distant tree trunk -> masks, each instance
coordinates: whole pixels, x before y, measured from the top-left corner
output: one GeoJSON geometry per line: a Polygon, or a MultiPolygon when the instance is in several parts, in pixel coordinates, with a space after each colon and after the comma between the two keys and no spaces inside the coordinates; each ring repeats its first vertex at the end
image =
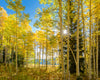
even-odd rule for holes
{"type": "MultiPolygon", "coordinates": [[[[25,49],[25,62],[26,68],[27,66],[27,55],[26,51],[25,49]]],[[[25,46],[25,41],[24,43],[24,50],[25,48],[26,50],[25,46]]]]}
{"type": "Polygon", "coordinates": [[[14,59],[13,61],[14,55],[13,57],[14,51],[14,47],[12,47],[11,52],[11,60],[13,63],[14,59]]]}
{"type": "Polygon", "coordinates": [[[42,54],[42,67],[43,65],[43,61],[44,49],[44,45],[43,43],[42,54]]]}
{"type": "MultiPolygon", "coordinates": [[[[1,54],[3,54],[3,47],[4,49],[3,44],[3,32],[4,34],[3,28],[1,28],[2,30],[0,35],[1,43],[1,54]]],[[[3,24],[3,20],[1,19],[0,27],[3,27],[2,22],[3,24]]],[[[4,61],[3,58],[0,58],[3,60],[0,62],[4,61]]],[[[1,56],[3,57],[5,56],[1,56]]]]}
{"type": "MultiPolygon", "coordinates": [[[[95,80],[95,64],[96,66],[95,61],[95,47],[93,45],[93,73],[94,73],[93,77],[95,80]]],[[[93,40],[92,38],[93,42],[92,44],[94,45],[95,43],[95,37],[93,33],[93,40]]]]}
{"type": "Polygon", "coordinates": [[[70,34],[69,36],[70,31],[69,33],[70,23],[70,14],[69,16],[70,10],[70,0],[68,0],[68,34],[67,39],[68,37],[67,42],[67,72],[68,80],[69,80],[70,71],[69,70],[69,38],[70,34]]]}
{"type": "Polygon", "coordinates": [[[36,50],[36,44],[34,40],[34,68],[35,66],[35,62],[36,50]]]}
{"type": "Polygon", "coordinates": [[[85,47],[86,49],[85,42],[85,29],[84,18],[83,5],[83,0],[81,0],[81,4],[82,16],[83,28],[83,49],[84,47],[83,51],[84,49],[85,61],[85,75],[87,73],[87,69],[86,56],[86,51],[85,47]]]}
{"type": "Polygon", "coordinates": [[[28,68],[28,50],[27,48],[26,59],[27,57],[26,61],[27,59],[27,64],[26,64],[28,68]]]}
{"type": "Polygon", "coordinates": [[[7,51],[7,45],[5,48],[5,64],[6,66],[7,58],[7,53],[8,49],[7,51]]]}
{"type": "Polygon", "coordinates": [[[63,36],[62,32],[63,28],[62,30],[62,0],[58,0],[59,4],[59,18],[60,20],[59,24],[60,28],[60,37],[61,45],[60,43],[61,51],[61,56],[62,68],[62,76],[64,80],[64,65],[63,52],[63,39],[62,34],[63,36]]]}
{"type": "Polygon", "coordinates": [[[5,48],[4,46],[3,53],[3,63],[5,63],[5,54],[6,56],[5,52],[5,48]]]}
{"type": "Polygon", "coordinates": [[[48,31],[47,32],[48,27],[46,30],[46,71],[47,69],[47,60],[48,48],[48,43],[47,41],[48,37],[48,33],[47,35],[48,31]]]}
{"type": "MultiPolygon", "coordinates": [[[[60,59],[61,54],[59,50],[59,65],[62,65],[61,64],[61,57],[60,59]]],[[[60,67],[61,67],[62,66],[60,66],[60,67]]]]}
{"type": "Polygon", "coordinates": [[[77,56],[76,54],[77,58],[76,69],[76,75],[79,76],[80,75],[79,70],[79,11],[80,5],[80,1],[78,0],[78,12],[77,16],[78,14],[77,25],[77,56]]]}
{"type": "MultiPolygon", "coordinates": [[[[41,61],[41,53],[42,53],[42,44],[40,43],[40,61],[41,61]]],[[[40,65],[41,65],[41,62],[40,62],[40,65]]],[[[41,67],[41,66],[40,66],[41,67]]]]}
{"type": "Polygon", "coordinates": [[[92,71],[91,66],[91,0],[90,0],[89,5],[90,3],[89,7],[90,7],[89,15],[90,19],[89,21],[90,27],[89,28],[90,32],[89,33],[89,80],[90,80],[92,76],[91,75],[91,71],[92,73],[91,69],[92,71]]]}
{"type": "Polygon", "coordinates": [[[94,47],[95,43],[95,33],[96,29],[94,25],[92,23],[91,27],[92,25],[92,31],[91,29],[92,33],[92,37],[91,41],[92,39],[91,43],[92,47],[92,52],[91,50],[92,54],[92,59],[93,63],[92,61],[93,71],[93,79],[97,78],[94,76],[96,76],[95,72],[96,74],[95,65],[96,65],[95,62],[96,61],[95,58],[96,57],[95,54],[96,56],[95,51],[95,45],[94,47]]]}
{"type": "Polygon", "coordinates": [[[97,21],[97,33],[96,37],[97,41],[96,48],[97,52],[96,53],[96,79],[98,79],[98,45],[99,47],[98,42],[98,18],[97,21]]]}
{"type": "MultiPolygon", "coordinates": [[[[37,64],[38,62],[38,58],[39,60],[38,55],[38,42],[37,44],[37,49],[36,47],[37,57],[37,64]]],[[[37,66],[38,68],[38,65],[37,66]]]]}
{"type": "Polygon", "coordinates": [[[18,28],[17,23],[17,13],[18,15],[17,10],[16,8],[16,41],[15,39],[16,45],[15,49],[16,51],[16,75],[18,71],[18,66],[17,55],[17,26],[18,28]]]}
{"type": "Polygon", "coordinates": [[[40,51],[39,49],[39,56],[38,54],[39,58],[39,70],[40,68],[40,59],[41,47],[41,42],[40,45],[40,49],[39,47],[40,51]]]}
{"type": "Polygon", "coordinates": [[[52,51],[52,68],[54,66],[53,55],[53,48],[52,51]]]}
{"type": "Polygon", "coordinates": [[[11,57],[10,55],[11,59],[10,57],[9,61],[10,62],[12,58],[12,54],[11,51],[12,53],[11,41],[11,36],[10,34],[9,41],[10,46],[9,46],[11,57]]]}

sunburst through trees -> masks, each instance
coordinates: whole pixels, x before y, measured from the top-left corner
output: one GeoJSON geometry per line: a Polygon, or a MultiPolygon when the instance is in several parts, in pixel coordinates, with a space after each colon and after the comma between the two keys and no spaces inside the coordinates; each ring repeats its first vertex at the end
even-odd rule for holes
{"type": "Polygon", "coordinates": [[[100,62],[99,64],[100,58],[100,0],[31,0],[27,1],[23,0],[1,0],[0,3],[0,80],[99,80],[100,74],[100,62]]]}

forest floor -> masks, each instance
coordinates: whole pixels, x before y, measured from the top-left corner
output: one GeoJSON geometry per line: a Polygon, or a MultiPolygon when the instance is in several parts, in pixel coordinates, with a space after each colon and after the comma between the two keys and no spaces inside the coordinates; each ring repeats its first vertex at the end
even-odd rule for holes
{"type": "MultiPolygon", "coordinates": [[[[59,66],[53,66],[53,68],[50,64],[48,67],[48,69],[47,71],[45,66],[44,68],[45,64],[44,66],[40,66],[40,68],[35,66],[34,68],[33,65],[31,66],[32,68],[27,67],[29,68],[25,67],[21,67],[18,69],[18,73],[16,75],[15,71],[16,73],[15,66],[7,65],[8,66],[2,65],[0,65],[0,80],[65,80],[63,79],[62,78],[62,74],[59,68],[57,67],[59,66]]],[[[76,80],[76,78],[75,74],[71,75],[70,76],[70,80],[76,80]]],[[[88,78],[83,76],[82,75],[83,79],[84,80],[88,80],[88,78]]],[[[67,74],[64,75],[66,75],[65,78],[67,78],[67,74]]],[[[100,78],[98,79],[99,80],[100,80],[100,78]]]]}

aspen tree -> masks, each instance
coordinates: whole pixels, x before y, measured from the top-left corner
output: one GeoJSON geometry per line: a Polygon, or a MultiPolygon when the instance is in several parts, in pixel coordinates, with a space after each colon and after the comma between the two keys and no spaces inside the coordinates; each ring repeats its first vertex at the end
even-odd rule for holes
{"type": "Polygon", "coordinates": [[[84,49],[85,61],[85,73],[86,75],[87,68],[86,63],[87,65],[86,60],[86,51],[85,47],[86,49],[85,41],[86,43],[85,38],[85,29],[84,18],[83,5],[83,0],[81,0],[81,8],[82,12],[80,13],[82,13],[82,17],[83,29],[83,49],[84,47],[83,51],[84,49]]]}
{"type": "Polygon", "coordinates": [[[41,44],[40,42],[39,49],[39,70],[40,68],[40,61],[41,49],[41,44]]]}
{"type": "Polygon", "coordinates": [[[52,48],[52,67],[54,66],[53,55],[54,57],[53,52],[54,52],[52,48]]]}
{"type": "Polygon", "coordinates": [[[69,36],[70,31],[69,33],[70,23],[70,13],[69,15],[70,11],[70,0],[68,0],[68,31],[67,29],[68,33],[67,39],[68,37],[67,42],[67,72],[68,80],[69,80],[70,71],[69,70],[69,46],[70,48],[69,43],[69,38],[70,34],[69,36]]]}
{"type": "Polygon", "coordinates": [[[42,48],[42,44],[40,42],[40,60],[41,62],[41,58],[42,48]]]}
{"type": "Polygon", "coordinates": [[[92,72],[91,65],[91,0],[89,2],[89,10],[90,8],[89,13],[89,19],[90,17],[89,24],[89,68],[88,66],[89,70],[89,80],[92,78],[91,73],[92,72]]]}
{"type": "Polygon", "coordinates": [[[59,15],[60,23],[59,21],[60,31],[60,36],[61,46],[60,44],[61,50],[61,57],[62,65],[61,63],[62,67],[62,76],[64,79],[64,65],[63,52],[63,43],[62,30],[62,0],[58,0],[59,4],[59,15]]]}
{"type": "Polygon", "coordinates": [[[97,32],[96,39],[97,43],[96,46],[96,79],[98,79],[98,45],[99,47],[98,42],[98,26],[99,28],[98,23],[98,18],[97,20],[97,32]]]}
{"type": "MultiPolygon", "coordinates": [[[[4,47],[5,47],[3,43],[4,43],[4,32],[5,28],[4,30],[4,24],[7,17],[7,13],[6,12],[3,8],[4,7],[0,7],[0,12],[2,12],[0,15],[0,40],[1,44],[0,42],[1,51],[0,51],[2,55],[3,53],[4,47]]],[[[6,56],[6,55],[7,54],[3,55],[6,56]]],[[[4,59],[3,58],[3,60],[4,60],[4,59]]]]}
{"type": "Polygon", "coordinates": [[[80,4],[80,0],[78,0],[78,11],[77,16],[78,14],[77,25],[77,52],[76,57],[77,55],[76,59],[77,57],[76,61],[77,59],[76,68],[76,75],[79,76],[80,75],[79,70],[79,12],[80,4]]]}
{"type": "Polygon", "coordinates": [[[16,40],[15,38],[16,45],[15,50],[16,48],[16,73],[17,75],[18,69],[17,56],[18,51],[17,48],[17,38],[18,34],[17,36],[18,31],[17,27],[18,29],[18,16],[20,13],[20,11],[23,11],[25,7],[21,5],[22,1],[21,3],[22,0],[13,0],[9,1],[11,0],[6,0],[6,1],[8,4],[8,8],[14,10],[16,13],[16,40]]]}
{"type": "MultiPolygon", "coordinates": [[[[95,28],[93,24],[94,24],[94,23],[90,26],[92,26],[92,40],[91,38],[92,42],[91,40],[92,49],[92,53],[93,65],[92,63],[93,67],[93,77],[95,80],[95,64],[96,66],[95,61],[95,31],[94,33],[95,29],[95,28]]],[[[93,18],[92,21],[93,23],[93,18]]]]}
{"type": "MultiPolygon", "coordinates": [[[[1,54],[3,54],[3,47],[4,49],[3,45],[4,47],[3,42],[3,38],[4,34],[3,36],[4,31],[3,28],[0,29],[2,29],[1,32],[1,36],[0,34],[1,38],[1,54]]],[[[3,24],[2,22],[0,27],[3,27],[2,24],[3,24]]],[[[1,17],[1,23],[3,19],[1,17]]]]}
{"type": "Polygon", "coordinates": [[[94,77],[94,72],[95,74],[94,68],[95,64],[94,63],[95,56],[94,58],[94,46],[92,46],[94,42],[93,29],[93,24],[91,24],[91,63],[93,60],[93,64],[92,62],[91,64],[93,75],[93,79],[94,77]],[[93,67],[92,68],[92,66],[93,66],[93,67]]]}
{"type": "Polygon", "coordinates": [[[46,71],[48,66],[47,65],[47,60],[48,48],[48,27],[46,27],[46,71]]]}
{"type": "Polygon", "coordinates": [[[43,40],[42,51],[42,67],[43,65],[43,61],[44,49],[44,42],[43,40]]]}
{"type": "Polygon", "coordinates": [[[34,41],[34,66],[35,68],[35,64],[36,52],[36,41],[34,41]]]}
{"type": "MultiPolygon", "coordinates": [[[[38,43],[36,44],[37,48],[36,46],[37,57],[37,61],[38,61],[39,57],[38,59],[38,43]]],[[[39,62],[37,62],[37,63],[38,63],[39,62]]],[[[38,65],[37,66],[38,68],[38,65]]]]}

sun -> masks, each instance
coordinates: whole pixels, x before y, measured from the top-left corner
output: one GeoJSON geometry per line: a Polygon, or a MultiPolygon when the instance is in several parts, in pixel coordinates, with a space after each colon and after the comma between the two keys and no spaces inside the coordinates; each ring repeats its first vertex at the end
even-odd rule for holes
{"type": "Polygon", "coordinates": [[[63,30],[63,34],[67,34],[67,30],[63,30]]]}

